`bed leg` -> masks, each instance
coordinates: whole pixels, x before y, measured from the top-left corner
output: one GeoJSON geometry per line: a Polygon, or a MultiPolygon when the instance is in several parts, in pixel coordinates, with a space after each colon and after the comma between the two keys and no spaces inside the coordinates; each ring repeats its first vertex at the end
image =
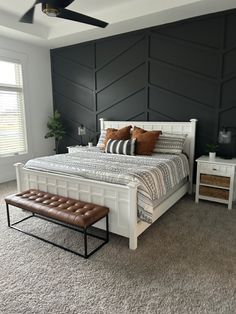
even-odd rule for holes
{"type": "Polygon", "coordinates": [[[17,186],[17,190],[18,192],[22,192],[23,191],[22,182],[22,172],[21,172],[24,165],[21,163],[15,163],[14,165],[16,170],[16,174],[17,186]]]}
{"type": "Polygon", "coordinates": [[[137,249],[137,237],[133,236],[135,237],[129,238],[129,249],[133,250],[137,249]]]}
{"type": "Polygon", "coordinates": [[[128,185],[130,190],[129,192],[130,206],[129,225],[129,247],[131,250],[135,250],[137,247],[137,192],[138,184],[135,182],[130,182],[128,185]]]}

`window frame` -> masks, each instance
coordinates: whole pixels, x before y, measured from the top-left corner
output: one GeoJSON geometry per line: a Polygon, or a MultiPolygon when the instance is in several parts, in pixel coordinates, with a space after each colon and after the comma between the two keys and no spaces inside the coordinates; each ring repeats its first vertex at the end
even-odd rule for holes
{"type": "Polygon", "coordinates": [[[8,160],[8,162],[21,162],[33,157],[32,144],[32,139],[30,135],[30,131],[31,127],[30,122],[30,115],[31,117],[29,105],[30,104],[29,95],[29,81],[28,76],[29,78],[27,65],[28,63],[28,58],[25,54],[12,51],[3,49],[0,49],[0,60],[15,63],[19,63],[21,64],[22,76],[23,87],[24,103],[24,110],[25,118],[24,116],[25,128],[25,133],[27,145],[27,151],[26,153],[14,154],[6,156],[0,156],[0,160],[8,160]]]}

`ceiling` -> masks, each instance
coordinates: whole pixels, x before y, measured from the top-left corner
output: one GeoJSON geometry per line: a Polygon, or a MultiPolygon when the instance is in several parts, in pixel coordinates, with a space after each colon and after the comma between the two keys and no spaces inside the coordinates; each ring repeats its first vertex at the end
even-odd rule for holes
{"type": "Polygon", "coordinates": [[[0,0],[0,33],[1,35],[52,48],[64,46],[127,32],[152,26],[159,25],[187,18],[234,8],[236,8],[236,0],[158,0],[76,0],[67,8],[106,21],[110,24],[104,29],[58,18],[51,18],[42,13],[41,9],[41,5],[37,5],[35,12],[34,24],[26,24],[18,22],[20,18],[33,4],[35,0],[0,0]]]}

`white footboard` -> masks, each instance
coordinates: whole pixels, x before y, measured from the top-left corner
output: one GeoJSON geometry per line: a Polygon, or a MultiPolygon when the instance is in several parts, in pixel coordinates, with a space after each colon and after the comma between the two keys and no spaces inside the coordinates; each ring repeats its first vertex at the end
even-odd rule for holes
{"type": "MultiPolygon", "coordinates": [[[[56,194],[102,205],[109,207],[110,211],[109,216],[109,227],[110,231],[119,235],[129,238],[129,246],[132,250],[137,248],[137,192],[138,183],[132,182],[127,186],[95,181],[78,177],[67,176],[63,175],[50,173],[27,169],[23,169],[24,164],[18,163],[15,164],[16,170],[18,192],[20,192],[32,188],[40,189],[40,190],[56,194]]],[[[105,229],[105,225],[102,221],[95,225],[100,228],[105,229]]]]}

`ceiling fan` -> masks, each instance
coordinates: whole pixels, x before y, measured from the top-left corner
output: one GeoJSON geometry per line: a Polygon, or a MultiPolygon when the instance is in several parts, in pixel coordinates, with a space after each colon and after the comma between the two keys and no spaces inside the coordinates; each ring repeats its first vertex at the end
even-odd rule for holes
{"type": "Polygon", "coordinates": [[[20,20],[20,22],[32,24],[34,15],[35,7],[38,4],[42,4],[42,12],[51,17],[56,17],[64,19],[70,20],[95,26],[105,28],[108,24],[108,23],[80,13],[66,9],[64,9],[76,0],[36,0],[33,6],[24,14],[20,20]]]}

